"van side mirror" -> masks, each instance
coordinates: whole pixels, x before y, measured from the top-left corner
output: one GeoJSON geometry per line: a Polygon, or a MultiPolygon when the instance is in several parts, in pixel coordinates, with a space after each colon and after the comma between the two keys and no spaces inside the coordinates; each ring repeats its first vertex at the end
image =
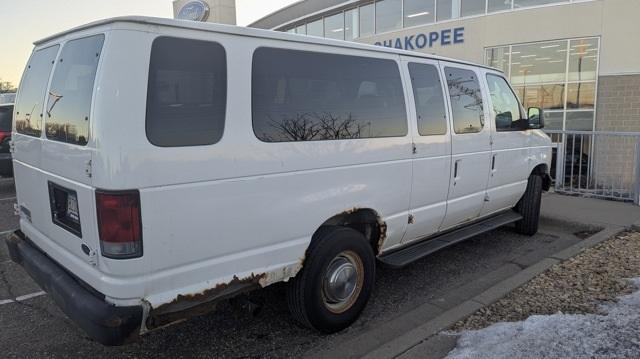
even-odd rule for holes
{"type": "Polygon", "coordinates": [[[535,107],[530,107],[528,110],[528,125],[529,129],[540,129],[544,128],[544,116],[543,111],[541,108],[535,107]]]}

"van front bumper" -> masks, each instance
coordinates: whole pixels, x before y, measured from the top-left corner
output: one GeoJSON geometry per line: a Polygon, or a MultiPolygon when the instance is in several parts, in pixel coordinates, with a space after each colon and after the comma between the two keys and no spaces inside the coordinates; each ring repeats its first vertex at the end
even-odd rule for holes
{"type": "Polygon", "coordinates": [[[12,260],[22,266],[41,288],[46,291],[63,312],[88,334],[94,340],[104,345],[111,346],[121,345],[134,339],[139,334],[143,315],[143,309],[142,305],[121,307],[110,304],[104,300],[104,296],[78,280],[29,241],[21,231],[16,231],[9,236],[6,241],[9,249],[9,254],[12,260]]]}

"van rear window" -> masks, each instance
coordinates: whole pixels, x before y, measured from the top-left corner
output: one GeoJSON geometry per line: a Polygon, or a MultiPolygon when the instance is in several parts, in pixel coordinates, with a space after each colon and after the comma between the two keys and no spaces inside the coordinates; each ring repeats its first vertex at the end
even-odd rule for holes
{"type": "Polygon", "coordinates": [[[254,133],[259,139],[266,142],[312,141],[406,136],[408,129],[404,94],[398,64],[392,60],[314,52],[269,48],[259,48],[254,52],[252,80],[252,108],[254,133]]]}
{"type": "Polygon", "coordinates": [[[40,137],[42,132],[42,121],[44,109],[44,99],[52,68],[59,50],[59,45],[55,45],[47,48],[38,50],[34,52],[24,73],[22,81],[20,85],[20,94],[16,108],[16,132],[23,134],[38,137],[40,137]]]}
{"type": "Polygon", "coordinates": [[[147,95],[146,132],[148,140],[154,145],[164,147],[210,145],[219,141],[223,134],[226,108],[227,76],[226,56],[224,48],[219,43],[196,40],[166,37],[158,37],[152,45],[147,95]]]}
{"type": "Polygon", "coordinates": [[[91,109],[94,84],[99,60],[104,40],[104,35],[97,35],[69,41],[63,47],[55,68],[47,100],[45,118],[46,138],[57,141],[80,145],[86,145],[89,137],[89,120],[91,109]]]}

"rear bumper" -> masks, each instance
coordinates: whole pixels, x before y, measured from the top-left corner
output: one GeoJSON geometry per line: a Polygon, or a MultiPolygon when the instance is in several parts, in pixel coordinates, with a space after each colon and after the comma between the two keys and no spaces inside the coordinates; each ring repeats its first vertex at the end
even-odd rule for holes
{"type": "Polygon", "coordinates": [[[22,266],[29,274],[51,297],[64,313],[88,334],[91,338],[104,345],[111,346],[121,345],[135,338],[139,333],[143,315],[143,306],[136,306],[118,307],[106,302],[101,294],[91,289],[70,274],[30,242],[19,230],[9,236],[6,241],[8,246],[11,259],[22,266]]]}

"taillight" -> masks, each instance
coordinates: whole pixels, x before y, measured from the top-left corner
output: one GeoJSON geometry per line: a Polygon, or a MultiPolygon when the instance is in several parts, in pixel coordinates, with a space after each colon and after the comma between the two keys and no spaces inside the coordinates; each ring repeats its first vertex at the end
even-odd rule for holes
{"type": "Polygon", "coordinates": [[[9,140],[11,136],[11,132],[9,131],[0,131],[0,143],[1,143],[7,138],[9,138],[9,140]]]}
{"type": "Polygon", "coordinates": [[[141,257],[143,253],[141,216],[139,191],[124,191],[118,192],[96,191],[96,199],[98,226],[102,255],[109,258],[116,259],[127,259],[141,257]]]}

